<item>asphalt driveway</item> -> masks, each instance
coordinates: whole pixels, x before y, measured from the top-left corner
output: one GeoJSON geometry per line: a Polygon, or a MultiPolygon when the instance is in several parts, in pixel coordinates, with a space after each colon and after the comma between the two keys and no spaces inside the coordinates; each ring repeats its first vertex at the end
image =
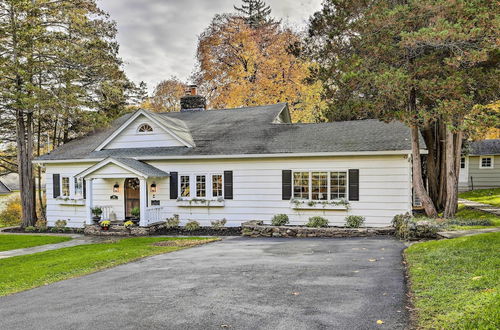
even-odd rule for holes
{"type": "Polygon", "coordinates": [[[402,329],[408,324],[405,303],[405,288],[401,252],[404,247],[400,242],[389,238],[331,239],[260,239],[234,238],[202,246],[148,258],[82,277],[64,281],[9,296],[0,298],[0,329],[221,329],[368,329],[373,328],[402,329]],[[377,320],[381,320],[385,323],[377,326],[377,320]]]}

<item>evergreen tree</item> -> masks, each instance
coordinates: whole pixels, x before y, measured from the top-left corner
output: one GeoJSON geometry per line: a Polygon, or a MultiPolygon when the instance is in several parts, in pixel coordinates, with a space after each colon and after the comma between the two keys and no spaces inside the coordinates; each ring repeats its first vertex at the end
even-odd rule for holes
{"type": "Polygon", "coordinates": [[[444,209],[444,216],[452,217],[457,209],[457,195],[462,139],[467,132],[466,125],[469,118],[474,117],[479,105],[487,105],[499,99],[498,80],[499,72],[498,20],[499,8],[497,3],[487,0],[461,0],[451,1],[417,0],[396,1],[390,0],[328,0],[323,3],[323,9],[315,14],[310,23],[310,37],[307,43],[312,56],[319,65],[312,75],[323,83],[330,107],[326,115],[332,119],[341,119],[375,117],[385,120],[401,120],[411,127],[413,151],[413,182],[416,193],[422,200],[428,216],[436,216],[436,209],[444,209]],[[427,172],[429,195],[425,189],[420,162],[419,130],[424,137],[429,154],[427,158],[427,172]]]}
{"type": "Polygon", "coordinates": [[[258,27],[263,25],[270,24],[274,23],[274,20],[270,17],[271,11],[271,7],[261,0],[242,0],[242,4],[241,7],[234,6],[234,9],[245,19],[246,23],[252,27],[258,27]]]}

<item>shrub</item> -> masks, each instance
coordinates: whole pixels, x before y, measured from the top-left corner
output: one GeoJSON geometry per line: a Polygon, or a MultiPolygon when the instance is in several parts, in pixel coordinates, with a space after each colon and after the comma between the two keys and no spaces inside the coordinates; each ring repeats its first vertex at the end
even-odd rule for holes
{"type": "Polygon", "coordinates": [[[186,224],[184,227],[187,231],[194,231],[199,229],[200,228],[200,224],[196,221],[191,221],[187,223],[186,224]]]}
{"type": "Polygon", "coordinates": [[[22,211],[21,210],[21,203],[20,196],[16,195],[15,197],[11,197],[5,202],[5,207],[1,213],[0,211],[0,224],[7,226],[15,226],[21,224],[22,211]]]}
{"type": "Polygon", "coordinates": [[[364,223],[365,221],[365,217],[361,216],[357,216],[351,215],[352,216],[347,216],[345,219],[346,223],[345,226],[351,228],[357,228],[361,227],[364,223]]]}
{"type": "Polygon", "coordinates": [[[36,229],[40,232],[44,232],[47,231],[47,221],[42,219],[38,219],[35,225],[36,229]]]}
{"type": "Polygon", "coordinates": [[[60,229],[56,227],[52,227],[51,229],[50,227],[50,232],[55,233],[59,233],[61,230],[60,229]]]}
{"type": "Polygon", "coordinates": [[[59,220],[55,221],[55,227],[59,229],[64,229],[67,225],[67,221],[65,220],[59,220]]]}
{"type": "Polygon", "coordinates": [[[212,228],[218,230],[224,228],[224,227],[227,222],[228,221],[224,218],[225,219],[217,220],[211,222],[212,228]]]}
{"type": "Polygon", "coordinates": [[[28,226],[24,229],[26,233],[27,232],[36,232],[37,230],[38,229],[33,226],[28,226]]]}
{"type": "Polygon", "coordinates": [[[315,217],[310,217],[308,223],[305,225],[308,227],[314,227],[316,228],[327,227],[328,223],[328,220],[322,217],[318,216],[313,216],[315,217]]]}
{"type": "Polygon", "coordinates": [[[180,219],[178,214],[174,214],[171,218],[167,218],[166,221],[166,228],[174,228],[179,227],[180,219]]]}
{"type": "Polygon", "coordinates": [[[278,215],[274,215],[271,221],[271,224],[274,226],[283,226],[289,223],[289,217],[285,214],[276,214],[278,215]]]}
{"type": "Polygon", "coordinates": [[[406,240],[425,238],[435,238],[438,231],[439,227],[433,220],[424,218],[414,219],[409,213],[397,215],[393,218],[392,223],[395,229],[395,233],[398,238],[406,240]]]}

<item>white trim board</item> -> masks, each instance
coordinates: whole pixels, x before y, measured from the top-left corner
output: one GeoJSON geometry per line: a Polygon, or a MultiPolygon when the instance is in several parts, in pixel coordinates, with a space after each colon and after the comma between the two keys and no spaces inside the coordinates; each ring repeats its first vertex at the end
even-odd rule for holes
{"type": "MultiPolygon", "coordinates": [[[[282,158],[287,157],[291,158],[298,157],[319,157],[342,156],[360,156],[383,155],[411,155],[411,150],[400,150],[396,151],[372,151],[350,152],[328,152],[306,153],[288,153],[266,154],[245,154],[223,155],[200,155],[178,156],[156,156],[126,157],[138,160],[165,160],[188,159],[228,159],[251,158],[282,158]]],[[[38,164],[51,163],[69,163],[92,162],[98,162],[109,157],[104,158],[80,159],[47,160],[35,160],[32,162],[38,164]]],[[[421,150],[420,154],[427,154],[428,150],[421,150]]]]}

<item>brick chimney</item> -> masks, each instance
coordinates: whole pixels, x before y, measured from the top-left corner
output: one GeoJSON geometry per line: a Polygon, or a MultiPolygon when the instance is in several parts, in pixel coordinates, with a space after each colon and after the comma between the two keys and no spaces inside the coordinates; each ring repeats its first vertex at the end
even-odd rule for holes
{"type": "Polygon", "coordinates": [[[188,85],[185,91],[185,95],[180,99],[181,107],[181,112],[192,111],[197,111],[206,110],[206,98],[203,96],[197,94],[197,85],[188,85]]]}

